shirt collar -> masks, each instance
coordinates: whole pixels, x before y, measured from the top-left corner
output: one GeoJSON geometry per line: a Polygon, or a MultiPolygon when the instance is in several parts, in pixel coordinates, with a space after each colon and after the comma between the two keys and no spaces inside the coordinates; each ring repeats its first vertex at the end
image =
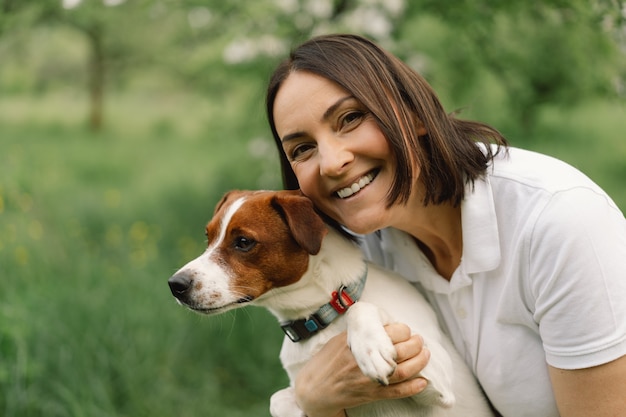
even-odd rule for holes
{"type": "Polygon", "coordinates": [[[498,225],[492,189],[488,177],[474,181],[473,187],[470,183],[466,189],[466,195],[461,206],[463,241],[463,255],[462,259],[464,272],[468,274],[491,271],[499,266],[501,258],[498,225]]]}
{"type": "Polygon", "coordinates": [[[496,213],[492,191],[488,178],[475,181],[473,186],[468,184],[461,208],[463,235],[463,252],[461,264],[449,282],[441,278],[432,266],[424,254],[419,250],[412,237],[406,233],[393,228],[384,229],[375,235],[381,246],[383,257],[383,264],[404,276],[410,281],[419,282],[425,289],[439,293],[449,293],[466,286],[471,285],[471,274],[490,271],[498,267],[501,257],[496,213]]]}

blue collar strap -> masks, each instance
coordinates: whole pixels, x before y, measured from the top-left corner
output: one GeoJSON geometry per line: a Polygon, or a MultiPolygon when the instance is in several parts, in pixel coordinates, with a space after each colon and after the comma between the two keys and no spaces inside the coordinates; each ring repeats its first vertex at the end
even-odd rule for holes
{"type": "Polygon", "coordinates": [[[364,272],[359,280],[347,286],[341,285],[338,290],[333,292],[330,301],[320,307],[317,311],[307,318],[281,323],[281,327],[289,339],[294,342],[298,342],[309,338],[314,334],[328,326],[334,320],[339,316],[347,311],[349,307],[357,301],[360,297],[364,288],[367,276],[367,264],[364,272]]]}

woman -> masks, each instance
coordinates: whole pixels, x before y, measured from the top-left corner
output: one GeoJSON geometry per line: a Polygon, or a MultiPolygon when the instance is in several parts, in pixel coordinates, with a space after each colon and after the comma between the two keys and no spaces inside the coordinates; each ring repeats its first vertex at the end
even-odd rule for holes
{"type": "MultiPolygon", "coordinates": [[[[363,250],[369,258],[401,273],[425,293],[455,344],[473,370],[495,409],[504,416],[626,416],[626,229],[624,215],[598,186],[572,167],[549,157],[510,147],[500,133],[486,124],[459,120],[445,113],[431,86],[405,64],[366,39],[351,35],[330,35],[312,39],[299,46],[274,72],[267,91],[267,114],[280,154],[285,188],[302,190],[324,213],[354,232],[364,235],[363,250]]],[[[345,334],[334,339],[302,370],[296,383],[297,402],[308,416],[343,416],[345,409],[365,402],[412,395],[421,391],[427,382],[417,376],[430,357],[419,335],[410,335],[407,326],[393,324],[387,330],[396,346],[399,365],[386,388],[362,377],[346,345],[345,334]]]]}

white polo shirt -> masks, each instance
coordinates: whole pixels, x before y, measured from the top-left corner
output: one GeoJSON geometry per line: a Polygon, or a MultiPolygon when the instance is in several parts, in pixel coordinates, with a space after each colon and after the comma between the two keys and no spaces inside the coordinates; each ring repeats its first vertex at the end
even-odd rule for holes
{"type": "Polygon", "coordinates": [[[509,148],[508,156],[502,152],[496,157],[485,178],[468,187],[462,206],[463,252],[461,263],[449,281],[440,277],[409,235],[391,228],[366,236],[363,247],[368,258],[403,275],[420,289],[430,301],[458,350],[472,369],[492,403],[503,416],[558,416],[546,363],[561,369],[580,369],[609,362],[626,354],[626,221],[623,214],[601,189],[576,169],[556,159],[524,150],[509,148]]]}

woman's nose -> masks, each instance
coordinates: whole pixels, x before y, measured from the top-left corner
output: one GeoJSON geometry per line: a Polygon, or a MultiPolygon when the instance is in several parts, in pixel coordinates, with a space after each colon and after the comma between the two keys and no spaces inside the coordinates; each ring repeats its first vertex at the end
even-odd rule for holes
{"type": "Polygon", "coordinates": [[[354,155],[348,148],[342,139],[334,138],[328,138],[319,142],[318,146],[320,170],[320,175],[332,177],[340,175],[345,171],[347,167],[354,159],[354,155]]]}

